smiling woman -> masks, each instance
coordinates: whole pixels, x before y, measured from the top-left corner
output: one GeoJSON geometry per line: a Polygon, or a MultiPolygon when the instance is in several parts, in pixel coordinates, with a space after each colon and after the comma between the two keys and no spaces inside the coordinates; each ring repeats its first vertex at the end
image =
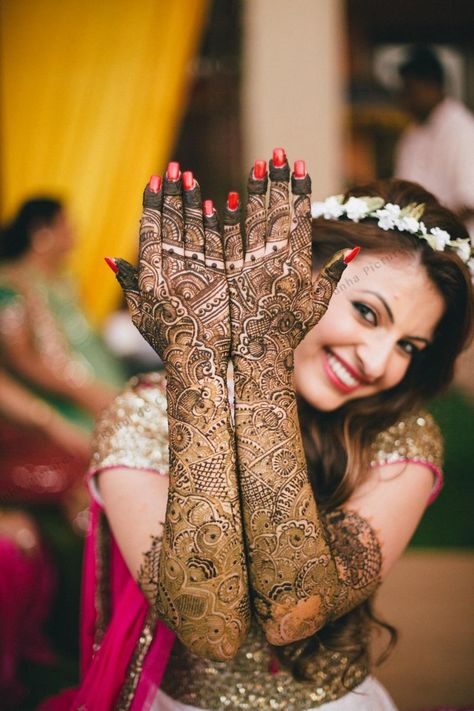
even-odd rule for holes
{"type": "Polygon", "coordinates": [[[93,691],[118,701],[117,709],[188,711],[258,708],[307,711],[326,706],[329,711],[394,711],[393,701],[370,674],[369,639],[375,620],[370,603],[383,577],[402,553],[427,504],[440,488],[442,449],[440,431],[421,405],[450,381],[456,357],[466,343],[472,327],[472,291],[464,251],[467,234],[460,222],[417,185],[389,180],[328,202],[328,215],[311,222],[309,194],[311,186],[303,161],[296,161],[291,179],[293,220],[289,200],[290,169],[283,149],[274,149],[268,201],[266,162],[257,160],[250,174],[244,236],[240,226],[240,201],[236,193],[229,194],[221,237],[212,201],[205,201],[203,214],[198,183],[172,163],[164,180],[154,176],[145,190],[138,270],[120,259],[110,261],[127,299],[134,323],[162,357],[166,374],[134,381],[97,424],[92,477],[96,502],[93,532],[97,570],[85,580],[96,589],[96,604],[87,651],[86,674],[74,707],[88,706],[93,691]],[[235,398],[228,398],[227,365],[233,361],[235,398]],[[119,648],[121,657],[112,674],[108,660],[119,648]],[[311,239],[316,259],[311,264],[311,239]]]}
{"type": "Polygon", "coordinates": [[[311,331],[295,352],[295,383],[300,395],[320,411],[334,410],[350,400],[364,398],[394,387],[403,379],[413,358],[430,345],[436,327],[444,311],[444,299],[420,265],[416,255],[397,255],[373,272],[367,272],[374,260],[383,258],[383,254],[372,254],[366,249],[358,258],[348,266],[344,276],[353,285],[334,294],[327,311],[317,328],[311,331]]]}

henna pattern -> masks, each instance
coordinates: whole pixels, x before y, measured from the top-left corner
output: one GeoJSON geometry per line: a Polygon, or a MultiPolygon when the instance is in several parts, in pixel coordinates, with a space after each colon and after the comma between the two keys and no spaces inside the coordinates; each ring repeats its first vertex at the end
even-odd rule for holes
{"type": "Polygon", "coordinates": [[[162,543],[155,539],[145,557],[138,577],[141,586],[160,616],[174,629],[182,642],[197,654],[219,660],[231,659],[245,638],[249,627],[249,600],[239,496],[235,470],[234,435],[231,425],[226,381],[230,349],[229,297],[224,268],[223,249],[216,218],[202,215],[200,191],[197,183],[182,194],[180,180],[170,181],[165,178],[162,192],[145,191],[140,233],[140,255],[138,271],[122,260],[117,259],[118,279],[124,290],[134,323],[166,364],[170,460],[170,487],[162,543]]]}
{"type": "Polygon", "coordinates": [[[346,265],[342,254],[337,254],[326,264],[314,286],[311,273],[311,253],[310,178],[292,176],[294,219],[290,231],[289,180],[288,164],[278,167],[270,162],[271,183],[269,203],[266,209],[264,182],[250,178],[244,249],[239,252],[233,245],[242,243],[239,225],[227,215],[225,234],[227,279],[229,283],[232,335],[232,354],[235,376],[236,432],[241,491],[251,584],[257,616],[264,625],[269,640],[276,644],[285,644],[311,635],[328,621],[343,614],[369,596],[378,584],[381,562],[377,540],[369,525],[354,513],[333,512],[323,530],[308,477],[298,419],[293,380],[293,352],[306,333],[323,315],[346,265]]]}

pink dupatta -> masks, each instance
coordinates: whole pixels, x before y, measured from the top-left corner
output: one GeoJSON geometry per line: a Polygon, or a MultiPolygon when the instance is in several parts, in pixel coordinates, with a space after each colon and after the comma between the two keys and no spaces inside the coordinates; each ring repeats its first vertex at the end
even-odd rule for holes
{"type": "MultiPolygon", "coordinates": [[[[110,538],[109,562],[110,568],[110,618],[98,649],[94,649],[98,621],[97,598],[97,589],[99,582],[98,557],[97,553],[99,520],[101,513],[100,505],[94,501],[91,506],[91,523],[85,546],[82,603],[81,636],[81,681],[78,689],[67,690],[59,696],[49,699],[42,704],[38,711],[112,711],[119,699],[121,690],[127,680],[127,671],[139,647],[140,638],[146,623],[149,611],[149,604],[128,571],[114,539],[110,538]]],[[[133,699],[127,708],[131,711],[147,711],[153,702],[167,664],[175,636],[162,621],[154,623],[153,637],[141,666],[138,683],[133,694],[133,699]]]]}

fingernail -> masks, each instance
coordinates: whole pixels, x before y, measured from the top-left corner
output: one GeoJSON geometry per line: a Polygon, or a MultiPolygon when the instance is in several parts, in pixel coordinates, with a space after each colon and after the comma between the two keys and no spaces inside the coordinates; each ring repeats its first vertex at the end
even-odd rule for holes
{"type": "Polygon", "coordinates": [[[166,172],[167,179],[171,181],[175,181],[179,179],[180,171],[180,167],[178,162],[172,162],[168,163],[167,174],[166,172]]]}
{"type": "Polygon", "coordinates": [[[356,246],[345,256],[343,260],[345,264],[349,264],[359,253],[362,247],[356,246]]]}
{"type": "Polygon", "coordinates": [[[286,157],[285,150],[282,148],[274,148],[272,158],[274,167],[282,167],[286,162],[286,157]]]}
{"type": "Polygon", "coordinates": [[[229,192],[227,202],[227,208],[232,211],[236,210],[239,206],[239,194],[236,192],[229,192]]]}
{"type": "Polygon", "coordinates": [[[150,178],[149,185],[149,190],[152,192],[157,193],[160,191],[161,187],[161,176],[156,175],[152,175],[150,178]]]}
{"type": "Polygon", "coordinates": [[[294,164],[294,176],[297,178],[304,178],[306,175],[306,168],[305,161],[303,160],[297,160],[294,164]]]}
{"type": "Polygon", "coordinates": [[[214,206],[213,201],[208,199],[203,201],[203,207],[204,215],[208,217],[212,217],[214,213],[214,206]]]}
{"type": "Polygon", "coordinates": [[[119,269],[114,259],[106,256],[104,259],[107,264],[110,268],[115,274],[118,273],[119,269]]]}
{"type": "Polygon", "coordinates": [[[190,171],[185,171],[182,175],[182,179],[183,187],[185,190],[189,190],[193,189],[194,185],[194,177],[192,172],[190,171]]]}
{"type": "Polygon", "coordinates": [[[266,173],[266,169],[267,169],[265,160],[256,160],[254,164],[253,175],[254,179],[260,180],[264,178],[266,173]]]}

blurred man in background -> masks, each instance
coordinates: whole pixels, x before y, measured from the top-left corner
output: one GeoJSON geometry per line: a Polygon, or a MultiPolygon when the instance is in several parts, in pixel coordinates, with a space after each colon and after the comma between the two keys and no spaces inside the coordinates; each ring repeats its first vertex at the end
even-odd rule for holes
{"type": "Polygon", "coordinates": [[[474,239],[474,116],[459,102],[445,95],[444,69],[436,54],[430,48],[418,47],[411,51],[406,61],[398,68],[403,86],[402,94],[405,106],[415,121],[404,132],[397,148],[395,175],[400,178],[418,182],[440,199],[466,223],[472,239],[474,239]]]}

